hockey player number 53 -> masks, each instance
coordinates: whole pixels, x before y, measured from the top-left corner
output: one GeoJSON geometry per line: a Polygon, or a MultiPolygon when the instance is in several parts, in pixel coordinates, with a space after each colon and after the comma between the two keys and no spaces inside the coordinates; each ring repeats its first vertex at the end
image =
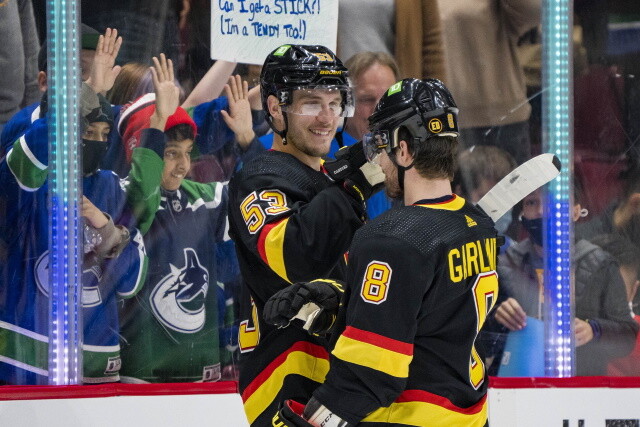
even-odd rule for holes
{"type": "MultiPolygon", "coordinates": [[[[478,276],[472,289],[474,298],[477,318],[477,331],[476,336],[482,327],[489,313],[495,304],[498,293],[498,278],[495,271],[482,273],[478,276]]],[[[470,371],[470,381],[474,389],[478,389],[483,382],[485,375],[485,366],[474,345],[473,344],[471,352],[469,373],[470,371]]]]}
{"type": "Polygon", "coordinates": [[[241,203],[240,208],[244,220],[250,233],[254,234],[260,230],[264,224],[267,215],[277,215],[290,209],[286,203],[286,199],[283,193],[277,190],[264,190],[259,193],[259,195],[255,192],[250,193],[241,203]]]}

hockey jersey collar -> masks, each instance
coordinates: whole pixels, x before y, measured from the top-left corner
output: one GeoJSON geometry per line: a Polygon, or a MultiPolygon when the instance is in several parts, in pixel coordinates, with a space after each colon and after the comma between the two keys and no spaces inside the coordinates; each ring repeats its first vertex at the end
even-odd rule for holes
{"type": "Polygon", "coordinates": [[[438,198],[432,199],[423,199],[418,201],[413,204],[413,206],[419,206],[426,207],[434,209],[438,209],[454,211],[461,209],[465,202],[463,198],[454,194],[448,195],[438,198]]]}

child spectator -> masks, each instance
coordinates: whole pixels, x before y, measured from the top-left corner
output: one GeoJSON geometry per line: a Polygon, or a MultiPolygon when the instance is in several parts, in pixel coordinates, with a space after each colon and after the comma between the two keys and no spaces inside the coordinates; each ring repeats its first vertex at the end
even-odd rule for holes
{"type": "MultiPolygon", "coordinates": [[[[230,355],[225,347],[228,341],[221,338],[225,307],[224,291],[217,280],[216,243],[227,240],[227,187],[220,182],[200,183],[185,179],[189,172],[197,125],[179,104],[179,90],[174,82],[173,63],[162,54],[151,69],[155,90],[155,102],[144,99],[135,102],[123,112],[122,131],[128,135],[138,135],[140,144],[131,149],[131,170],[127,184],[128,200],[136,222],[143,234],[150,261],[149,273],[144,289],[122,307],[121,333],[123,338],[123,380],[127,382],[179,382],[216,381],[222,379],[222,367],[229,362],[230,355]]],[[[231,113],[229,119],[238,134],[251,129],[251,113],[246,99],[247,89],[228,91],[231,113]],[[246,108],[235,109],[240,104],[246,108]]]]}

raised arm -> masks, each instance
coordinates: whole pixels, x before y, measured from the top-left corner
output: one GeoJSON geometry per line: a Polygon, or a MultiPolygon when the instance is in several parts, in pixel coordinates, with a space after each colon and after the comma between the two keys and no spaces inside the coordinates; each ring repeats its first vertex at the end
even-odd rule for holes
{"type": "Polygon", "coordinates": [[[229,112],[222,110],[220,112],[225,122],[234,133],[236,142],[245,150],[255,137],[252,124],[251,105],[250,106],[248,83],[242,80],[240,76],[236,75],[229,78],[229,82],[224,86],[226,97],[227,95],[229,106],[229,112]]]}
{"type": "Polygon", "coordinates": [[[220,96],[227,80],[231,75],[236,66],[237,62],[232,62],[217,60],[193,89],[181,106],[186,109],[212,100],[220,96]]]}
{"type": "Polygon", "coordinates": [[[85,82],[97,93],[104,94],[113,86],[115,79],[121,70],[120,66],[115,65],[115,60],[122,44],[122,37],[118,37],[118,33],[116,29],[107,28],[104,35],[100,35],[98,41],[89,79],[85,82]]]}
{"type": "Polygon", "coordinates": [[[159,59],[155,57],[153,58],[154,66],[150,67],[156,98],[156,108],[150,119],[150,128],[154,128],[163,131],[169,116],[173,115],[179,105],[179,89],[176,85],[174,79],[174,72],[172,60],[167,58],[162,52],[159,59]]]}

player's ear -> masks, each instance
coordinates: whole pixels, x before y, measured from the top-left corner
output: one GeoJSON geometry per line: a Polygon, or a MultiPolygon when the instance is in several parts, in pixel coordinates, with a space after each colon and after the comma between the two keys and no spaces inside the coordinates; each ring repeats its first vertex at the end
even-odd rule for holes
{"type": "Polygon", "coordinates": [[[408,143],[404,140],[400,140],[398,144],[398,148],[396,151],[396,158],[400,166],[409,166],[413,161],[413,157],[409,149],[408,143]]]}
{"type": "Polygon", "coordinates": [[[282,111],[277,98],[273,95],[270,95],[267,99],[267,105],[269,113],[274,119],[282,119],[282,111]]]}

